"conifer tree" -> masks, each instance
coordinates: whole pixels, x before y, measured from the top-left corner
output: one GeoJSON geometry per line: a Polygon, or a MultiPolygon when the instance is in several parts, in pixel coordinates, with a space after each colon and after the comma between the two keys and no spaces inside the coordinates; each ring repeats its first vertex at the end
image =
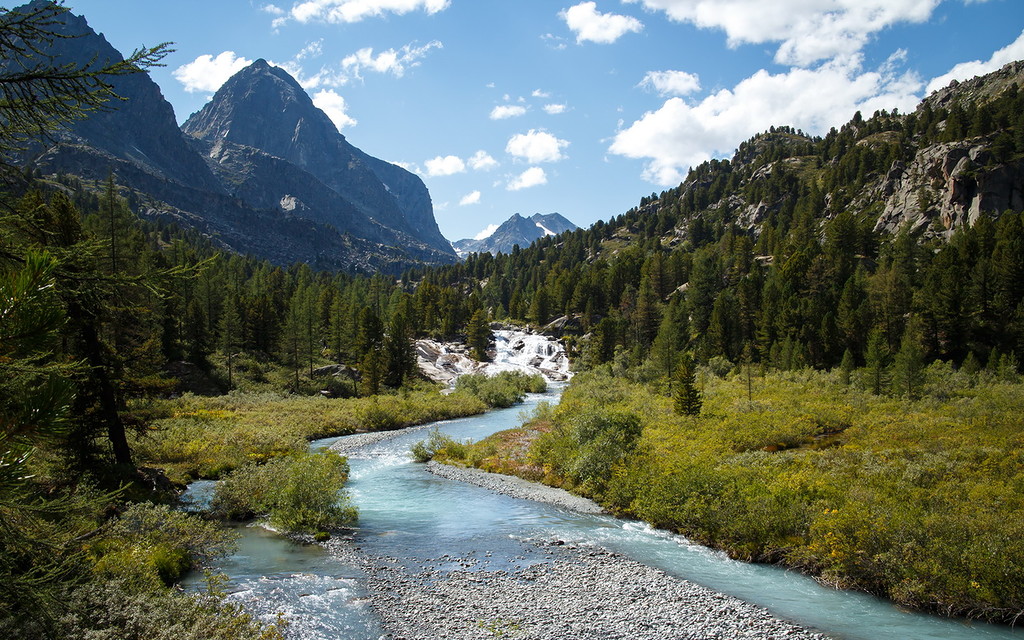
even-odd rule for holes
{"type": "Polygon", "coordinates": [[[487,360],[487,349],[491,340],[491,332],[487,322],[486,311],[479,309],[473,313],[467,326],[467,345],[471,350],[474,359],[483,362],[487,360]]]}
{"type": "Polygon", "coordinates": [[[876,328],[869,333],[865,356],[866,367],[868,372],[872,393],[876,395],[880,395],[885,385],[887,366],[887,352],[885,335],[881,330],[876,328]]]}
{"type": "Polygon", "coordinates": [[[922,346],[922,335],[920,319],[914,316],[907,323],[901,342],[900,348],[895,357],[893,367],[893,389],[895,393],[905,395],[909,398],[917,398],[924,381],[924,350],[922,346]]]}
{"type": "Polygon", "coordinates": [[[233,292],[229,292],[224,301],[224,305],[219,322],[219,347],[226,358],[228,373],[228,389],[233,388],[233,361],[235,353],[242,347],[242,321],[238,309],[237,297],[233,292]]]}
{"type": "Polygon", "coordinates": [[[674,401],[676,413],[681,415],[696,416],[700,414],[703,402],[702,395],[695,385],[696,375],[692,359],[687,353],[682,359],[677,369],[674,401]]]}

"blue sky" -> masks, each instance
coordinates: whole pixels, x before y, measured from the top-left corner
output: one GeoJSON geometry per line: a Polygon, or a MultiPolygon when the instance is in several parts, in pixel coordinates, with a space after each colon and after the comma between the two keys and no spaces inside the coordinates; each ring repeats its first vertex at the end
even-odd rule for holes
{"type": "Polygon", "coordinates": [[[430,190],[441,231],[451,240],[473,236],[515,213],[558,212],[583,227],[625,212],[643,196],[678,184],[689,166],[713,157],[729,157],[740,142],[772,125],[790,125],[818,135],[847,121],[858,108],[868,115],[878,108],[911,110],[929,90],[985,72],[1024,56],[1024,2],[1018,0],[303,0],[174,0],[65,0],[122,52],[171,40],[176,50],[153,75],[181,121],[200,108],[232,72],[259,57],[290,70],[357,148],[420,173],[430,190]]]}

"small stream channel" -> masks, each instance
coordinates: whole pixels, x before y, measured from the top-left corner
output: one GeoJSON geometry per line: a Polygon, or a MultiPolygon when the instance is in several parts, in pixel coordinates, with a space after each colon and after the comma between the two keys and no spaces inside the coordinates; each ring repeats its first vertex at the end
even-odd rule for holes
{"type": "MultiPolygon", "coordinates": [[[[543,401],[557,402],[560,387],[546,393],[529,396],[523,405],[478,416],[414,428],[349,454],[351,473],[348,489],[359,512],[359,525],[352,542],[368,555],[398,557],[411,566],[439,557],[487,556],[491,570],[526,562],[538,555],[526,552],[534,540],[560,539],[571,542],[600,545],[676,576],[765,607],[779,617],[843,640],[950,640],[1001,639],[1024,640],[1024,634],[1005,627],[946,619],[902,610],[887,601],[859,593],[831,590],[807,577],[775,567],[741,563],[675,535],[653,529],[641,523],[600,516],[571,513],[549,505],[516,499],[430,474],[408,457],[409,448],[435,426],[456,439],[477,439],[521,423],[521,415],[543,401]]],[[[231,595],[268,620],[280,613],[290,622],[288,637],[307,639],[378,639],[383,633],[368,601],[360,569],[334,557],[315,545],[298,545],[263,528],[243,526],[239,551],[216,567],[229,576],[231,595]]],[[[210,491],[210,483],[195,483],[187,494],[202,503],[201,493],[210,491]]],[[[313,442],[314,449],[332,445],[337,438],[313,442]]]]}

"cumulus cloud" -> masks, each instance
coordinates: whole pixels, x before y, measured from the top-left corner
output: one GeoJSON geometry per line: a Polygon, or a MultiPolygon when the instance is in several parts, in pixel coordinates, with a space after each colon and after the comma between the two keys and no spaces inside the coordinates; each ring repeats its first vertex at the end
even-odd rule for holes
{"type": "Polygon", "coordinates": [[[1021,35],[1012,43],[998,50],[986,61],[976,60],[957,64],[947,73],[934,79],[928,84],[927,93],[946,87],[952,80],[967,80],[979,75],[983,75],[996,70],[1012,61],[1024,59],[1024,30],[1021,35]]]}
{"type": "Polygon", "coordinates": [[[407,69],[419,66],[422,60],[432,49],[443,48],[443,44],[435,40],[422,46],[406,45],[399,50],[388,49],[375,55],[372,47],[363,48],[343,59],[341,63],[342,73],[345,78],[351,77],[361,79],[363,72],[367,70],[383,74],[390,74],[396,77],[402,77],[407,69]]]}
{"type": "Polygon", "coordinates": [[[425,162],[427,175],[434,177],[443,176],[448,176],[465,172],[466,169],[464,161],[459,157],[452,155],[446,156],[438,156],[425,162]]]}
{"type": "Polygon", "coordinates": [[[498,229],[499,225],[497,224],[490,224],[473,238],[475,240],[482,240],[491,236],[498,229]]]}
{"type": "Polygon", "coordinates": [[[527,110],[523,105],[498,105],[493,108],[490,114],[490,119],[495,120],[506,119],[521,116],[525,114],[527,110]]]}
{"type": "Polygon", "coordinates": [[[343,97],[335,91],[331,89],[326,89],[318,92],[312,96],[312,101],[314,105],[324,111],[340,131],[346,127],[351,127],[356,125],[357,121],[347,114],[347,105],[343,97]]]}
{"type": "Polygon", "coordinates": [[[683,96],[698,91],[700,87],[698,75],[676,70],[668,70],[666,71],[654,71],[648,72],[640,83],[641,87],[652,89],[662,96],[683,96]]]}
{"type": "Polygon", "coordinates": [[[530,129],[527,133],[514,135],[509,140],[506,146],[506,152],[531,164],[546,162],[555,162],[563,159],[562,150],[570,144],[567,140],[560,139],[544,130],[530,129]]]}
{"type": "Polygon", "coordinates": [[[173,76],[184,85],[185,90],[190,93],[199,92],[216,92],[231,76],[252,63],[253,61],[237,55],[232,51],[225,51],[216,56],[208,54],[199,56],[191,62],[181,66],[173,71],[173,76]]]}
{"type": "Polygon", "coordinates": [[[942,0],[778,0],[771,2],[757,0],[622,0],[628,3],[639,3],[648,9],[664,11],[670,19],[691,23],[700,28],[717,28],[725,32],[732,47],[747,43],[757,44],[780,42],[774,59],[781,64],[807,66],[818,61],[856,54],[873,34],[900,22],[920,23],[926,21],[942,0]]]}
{"type": "Polygon", "coordinates": [[[478,171],[486,171],[497,167],[500,164],[489,154],[483,150],[479,150],[468,161],[471,168],[478,171]]]}
{"type": "Polygon", "coordinates": [[[857,109],[869,114],[878,109],[898,108],[903,111],[912,111],[919,100],[923,83],[915,74],[897,75],[888,63],[880,71],[862,71],[859,58],[851,62],[832,62],[815,69],[795,69],[776,75],[760,70],[731,89],[722,89],[691,106],[679,97],[669,98],[659,109],[649,112],[616,134],[609,150],[614,154],[646,160],[644,178],[663,187],[681,182],[687,168],[716,156],[729,154],[741,141],[773,125],[790,125],[814,134],[825,134],[829,128],[847,122],[857,109]]]}
{"type": "Polygon", "coordinates": [[[604,44],[613,43],[625,34],[632,32],[640,32],[643,28],[643,24],[637,19],[633,17],[609,13],[601,13],[597,10],[595,1],[588,1],[577,4],[562,11],[559,15],[566,23],[570,30],[575,32],[577,44],[587,41],[604,44]]]}
{"type": "Polygon", "coordinates": [[[480,203],[481,199],[481,193],[479,190],[475,190],[462,197],[459,203],[460,206],[466,206],[480,203]]]}
{"type": "Polygon", "coordinates": [[[390,13],[401,15],[417,10],[421,10],[428,14],[435,14],[448,8],[451,0],[306,0],[300,2],[296,2],[288,13],[289,17],[301,23],[316,22],[339,23],[349,23],[358,22],[369,17],[377,17],[390,13]]]}
{"type": "Polygon", "coordinates": [[[551,94],[540,89],[537,89],[532,92],[531,96],[535,98],[549,98],[551,94]]]}
{"type": "Polygon", "coordinates": [[[547,177],[545,171],[540,167],[530,167],[522,173],[511,180],[506,187],[508,191],[516,191],[536,186],[547,184],[547,177]]]}
{"type": "Polygon", "coordinates": [[[550,104],[544,105],[543,110],[547,113],[551,115],[555,115],[565,113],[567,109],[567,105],[563,104],[554,103],[550,104]]]}

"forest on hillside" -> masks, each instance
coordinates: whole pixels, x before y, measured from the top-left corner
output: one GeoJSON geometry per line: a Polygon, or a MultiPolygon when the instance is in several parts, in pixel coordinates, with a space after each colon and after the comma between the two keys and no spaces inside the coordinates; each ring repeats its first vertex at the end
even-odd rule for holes
{"type": "MultiPolygon", "coordinates": [[[[781,126],[741,144],[733,161],[715,160],[694,168],[679,187],[646,197],[625,214],[500,255],[477,254],[457,265],[409,270],[397,278],[316,271],[303,263],[288,267],[216,250],[209,239],[166,222],[138,218],[142,196],[118,186],[116,174],[99,183],[4,164],[0,227],[0,630],[26,637],[88,637],[97,629],[143,623],[165,630],[188,621],[179,637],[275,637],[281,632],[241,614],[212,583],[207,595],[189,600],[166,587],[231,546],[215,525],[156,505],[173,497],[176,483],[196,476],[235,478],[225,511],[272,515],[315,534],[355,516],[341,506],[329,522],[308,522],[293,502],[321,499],[296,490],[304,477],[334,496],[348,474],[343,462],[327,456],[310,461],[298,453],[309,437],[402,426],[477,412],[513,402],[537,381],[505,379],[488,389],[477,379],[444,400],[417,374],[412,340],[423,337],[465,342],[484,359],[493,320],[551,329],[563,335],[583,376],[562,412],[546,417],[554,432],[534,463],[549,465],[549,480],[593,494],[619,509],[729,548],[741,558],[789,562],[846,583],[934,609],[938,592],[945,611],[1010,620],[1022,602],[990,562],[976,576],[935,592],[880,542],[856,528],[857,513],[837,510],[855,499],[817,490],[813,457],[798,458],[810,438],[850,433],[828,483],[845,486],[863,464],[881,469],[871,479],[881,518],[924,564],[920,535],[937,511],[958,514],[944,540],[957,540],[974,514],[964,504],[984,507],[987,522],[1014,522],[1016,475],[996,481],[1017,457],[1019,435],[1005,417],[1019,396],[1019,354],[1024,353],[1024,218],[1020,211],[993,212],[945,237],[938,219],[930,230],[875,231],[879,202],[870,195],[895,162],[907,162],[924,145],[973,138],[986,142],[989,166],[1019,162],[1024,154],[1024,98],[1015,85],[992,99],[923,107],[913,114],[877,112],[818,139],[781,126]],[[942,413],[895,452],[881,453],[871,427],[817,407],[789,406],[798,427],[770,422],[772,395],[812,396],[825,385],[837,405],[879,420],[910,409],[942,413]],[[710,516],[726,503],[749,525],[767,508],[793,517],[770,531],[732,531],[710,516]],[[789,479],[765,494],[743,492],[784,466],[789,479]],[[922,446],[946,429],[947,454],[922,461],[922,446]],[[705,520],[686,520],[695,487],[706,489],[705,520]],[[684,452],[715,452],[689,467],[671,456],[684,452]],[[877,465],[887,455],[921,464],[908,476],[905,465],[877,465]],[[831,530],[808,514],[829,502],[831,530]],[[635,417],[589,415],[599,403],[635,417]],[[910,513],[895,509],[909,500],[937,508],[910,513]],[[981,478],[973,489],[949,480],[967,473],[981,478]],[[865,549],[890,554],[865,569],[865,549]],[[746,381],[746,408],[730,399],[746,381]],[[194,390],[227,398],[171,397],[194,390]],[[595,467],[566,464],[593,454],[595,467]],[[971,428],[991,432],[971,446],[971,428]],[[753,424],[775,424],[781,431],[757,432],[753,424]],[[275,485],[270,469],[293,480],[275,485]],[[754,379],[768,394],[755,402],[754,379]],[[847,535],[821,542],[843,525],[847,535]],[[742,215],[762,204],[756,221],[742,215]],[[890,479],[912,477],[910,488],[890,479]],[[656,419],[637,409],[656,407],[656,419]]],[[[86,116],[113,97],[104,78],[157,64],[167,49],[158,46],[112,68],[0,78],[6,102],[0,142],[8,155],[55,124],[86,116]],[[16,100],[46,90],[50,100],[16,100]]],[[[44,36],[55,4],[0,23],[3,51],[44,36]]],[[[957,570],[956,557],[926,570],[939,581],[957,570]]],[[[1009,564],[1021,556],[1004,544],[1009,564]]]]}

